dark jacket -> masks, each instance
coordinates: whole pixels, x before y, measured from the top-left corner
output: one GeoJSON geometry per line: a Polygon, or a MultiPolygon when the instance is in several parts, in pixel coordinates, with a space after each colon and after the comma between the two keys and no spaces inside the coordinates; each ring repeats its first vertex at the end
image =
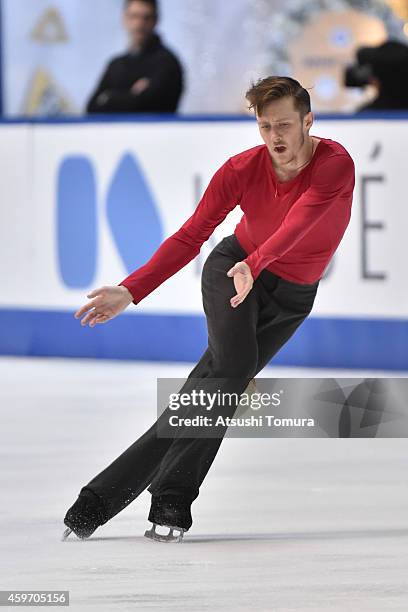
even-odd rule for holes
{"type": "Polygon", "coordinates": [[[161,43],[160,36],[154,33],[145,47],[137,54],[129,53],[113,59],[109,64],[96,90],[87,104],[87,113],[176,112],[178,103],[183,90],[183,69],[177,57],[161,43]],[[133,94],[130,90],[135,81],[143,77],[150,80],[149,86],[139,94],[133,94]]]}
{"type": "Polygon", "coordinates": [[[408,110],[408,97],[405,97],[405,99],[397,99],[391,95],[381,94],[371,102],[358,108],[355,112],[356,114],[362,112],[366,111],[401,110],[408,110]]]}

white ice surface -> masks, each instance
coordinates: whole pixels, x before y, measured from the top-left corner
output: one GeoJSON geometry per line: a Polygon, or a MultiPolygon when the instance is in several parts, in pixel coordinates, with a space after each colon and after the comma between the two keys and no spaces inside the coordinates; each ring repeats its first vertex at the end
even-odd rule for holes
{"type": "MultiPolygon", "coordinates": [[[[151,499],[146,491],[85,542],[73,536],[61,543],[64,513],[75,500],[80,488],[138,438],[156,419],[156,377],[186,377],[193,365],[83,360],[0,358],[0,390],[1,422],[0,589],[70,590],[70,610],[81,612],[129,610],[328,611],[408,611],[408,452],[406,439],[225,439],[192,507],[194,524],[181,544],[158,544],[143,538],[151,499]]],[[[406,376],[406,373],[311,370],[274,368],[264,370],[260,376],[406,376]]]]}

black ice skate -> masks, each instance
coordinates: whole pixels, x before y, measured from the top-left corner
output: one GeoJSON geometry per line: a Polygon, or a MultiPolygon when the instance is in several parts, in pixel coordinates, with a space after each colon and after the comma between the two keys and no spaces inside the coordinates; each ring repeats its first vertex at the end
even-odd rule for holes
{"type": "Polygon", "coordinates": [[[144,536],[154,541],[170,543],[177,542],[181,543],[185,532],[188,531],[192,524],[192,520],[190,508],[191,503],[188,499],[172,495],[165,495],[161,496],[153,496],[148,520],[154,524],[150,530],[146,530],[144,536]],[[158,525],[168,528],[169,532],[166,534],[157,533],[156,528],[158,525]],[[174,535],[174,531],[179,532],[174,535]]]}
{"type": "Polygon", "coordinates": [[[101,525],[106,522],[106,518],[103,506],[100,498],[89,490],[84,490],[79,495],[76,501],[67,512],[63,522],[67,527],[62,536],[62,541],[65,541],[72,532],[80,539],[87,539],[101,525]]]}

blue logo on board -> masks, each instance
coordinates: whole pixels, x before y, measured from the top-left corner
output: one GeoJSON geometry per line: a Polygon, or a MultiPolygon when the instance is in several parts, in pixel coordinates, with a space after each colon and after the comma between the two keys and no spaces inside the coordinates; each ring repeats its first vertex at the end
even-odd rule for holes
{"type": "Polygon", "coordinates": [[[163,230],[159,212],[147,180],[140,165],[133,155],[125,154],[118,165],[108,187],[105,199],[101,202],[98,196],[95,167],[87,156],[69,156],[62,161],[58,170],[57,187],[57,236],[59,268],[64,284],[71,288],[86,288],[92,283],[96,273],[98,260],[100,215],[105,214],[114,241],[126,270],[130,273],[145,263],[163,241],[163,230]]]}

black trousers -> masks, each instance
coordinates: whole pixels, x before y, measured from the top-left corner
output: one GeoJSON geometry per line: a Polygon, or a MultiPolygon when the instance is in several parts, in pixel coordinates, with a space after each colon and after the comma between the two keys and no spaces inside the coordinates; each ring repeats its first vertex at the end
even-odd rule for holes
{"type": "MultiPolygon", "coordinates": [[[[293,334],[312,309],[319,283],[309,284],[299,284],[287,281],[265,269],[260,273],[246,299],[236,308],[231,307],[230,298],[236,294],[233,278],[228,277],[226,273],[235,263],[244,259],[247,255],[233,234],[223,239],[211,252],[204,264],[202,274],[202,296],[208,331],[208,346],[197,364],[190,373],[180,392],[187,392],[198,387],[205,389],[211,379],[222,379],[222,391],[241,395],[252,378],[262,370],[293,334]]],[[[82,490],[88,489],[99,496],[104,503],[107,520],[117,514],[147,488],[153,496],[170,495],[179,496],[192,502],[198,495],[200,487],[218,451],[223,438],[186,437],[186,433],[181,430],[172,438],[157,436],[160,419],[168,418],[167,408],[156,422],[137,440],[106,468],[92,479],[82,490]]],[[[233,416],[239,402],[229,408],[228,416],[233,416]]]]}

